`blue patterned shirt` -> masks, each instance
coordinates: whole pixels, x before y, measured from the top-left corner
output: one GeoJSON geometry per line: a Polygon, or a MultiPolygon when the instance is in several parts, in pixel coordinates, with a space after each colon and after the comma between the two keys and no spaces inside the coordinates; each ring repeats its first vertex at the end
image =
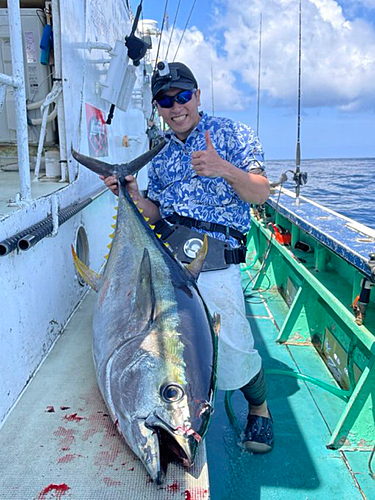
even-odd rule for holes
{"type": "MultiPolygon", "coordinates": [[[[255,169],[264,171],[264,158],[261,145],[253,130],[249,126],[226,118],[209,116],[201,112],[201,118],[199,123],[184,142],[178,139],[171,129],[166,132],[165,137],[168,142],[161,152],[153,159],[148,173],[149,177],[148,196],[151,200],[159,202],[161,216],[165,218],[175,212],[181,216],[185,216],[204,221],[217,223],[234,228],[245,234],[250,228],[250,205],[241,199],[227,181],[220,177],[214,178],[199,176],[192,167],[191,156],[192,152],[206,150],[205,131],[209,130],[212,143],[219,155],[224,159],[235,166],[247,172],[255,169]]],[[[198,230],[225,241],[225,235],[220,233],[210,233],[204,230],[198,230]]],[[[227,241],[233,246],[238,246],[238,240],[231,238],[227,241]]]]}

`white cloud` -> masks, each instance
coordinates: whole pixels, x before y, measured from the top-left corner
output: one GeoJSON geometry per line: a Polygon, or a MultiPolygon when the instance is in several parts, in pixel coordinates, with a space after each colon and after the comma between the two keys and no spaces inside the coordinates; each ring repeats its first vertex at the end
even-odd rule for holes
{"type": "MultiPolygon", "coordinates": [[[[186,32],[177,57],[192,68],[203,91],[203,107],[209,112],[211,108],[211,65],[214,73],[215,109],[228,110],[246,109],[249,104],[249,97],[257,87],[258,73],[259,16],[262,12],[262,67],[261,76],[262,102],[271,105],[296,106],[298,71],[298,2],[294,0],[254,0],[250,2],[234,2],[230,0],[216,0],[213,6],[216,17],[209,37],[193,27],[186,32]]],[[[304,107],[335,106],[349,113],[359,109],[375,109],[374,81],[375,77],[375,31],[374,26],[358,18],[347,20],[339,3],[334,0],[303,0],[302,21],[302,103],[304,107]]],[[[175,31],[168,58],[175,53],[182,31],[175,31]]],[[[375,0],[361,0],[366,7],[375,6],[375,0]]],[[[165,53],[168,40],[166,36],[161,54],[165,53]]]]}
{"type": "MultiPolygon", "coordinates": [[[[175,60],[184,63],[191,68],[198,82],[199,86],[202,90],[202,108],[210,112],[212,107],[212,89],[214,94],[214,106],[218,103],[224,103],[224,109],[242,110],[244,102],[249,101],[235,85],[235,75],[227,65],[226,59],[220,58],[216,49],[216,44],[211,40],[205,38],[201,31],[194,27],[186,31],[183,39],[183,43],[179,46],[182,30],[175,29],[168,53],[168,61],[173,61],[178,47],[177,56],[175,60]],[[212,86],[211,74],[214,74],[214,81],[212,86]]],[[[167,52],[171,30],[163,35],[159,55],[159,59],[164,59],[167,52]]],[[[154,49],[154,58],[156,55],[156,46],[154,49]]]]}
{"type": "MultiPolygon", "coordinates": [[[[373,27],[362,20],[346,21],[341,8],[335,0],[312,0],[303,2],[302,21],[302,66],[303,102],[305,106],[351,106],[355,102],[357,107],[374,106],[375,100],[373,89],[375,78],[375,32],[373,27]]],[[[246,81],[254,87],[257,81],[259,13],[263,11],[262,50],[262,89],[270,103],[275,102],[287,105],[294,103],[296,98],[298,67],[298,3],[294,0],[255,0],[248,6],[231,4],[228,13],[232,26],[226,33],[226,47],[227,55],[232,67],[238,64],[246,81]],[[241,30],[235,30],[236,18],[241,26],[241,30]]]]}

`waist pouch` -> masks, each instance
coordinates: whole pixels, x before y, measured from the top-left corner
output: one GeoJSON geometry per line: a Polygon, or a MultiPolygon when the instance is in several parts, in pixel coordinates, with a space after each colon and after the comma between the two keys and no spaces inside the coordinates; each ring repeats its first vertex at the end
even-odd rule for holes
{"type": "MultiPolygon", "coordinates": [[[[161,236],[161,239],[170,245],[172,251],[177,257],[179,261],[185,264],[189,263],[195,258],[196,254],[203,244],[204,235],[191,228],[185,226],[178,223],[169,224],[163,219],[155,224],[154,232],[161,236]]],[[[227,243],[207,235],[208,241],[208,250],[206,258],[201,271],[208,271],[219,270],[228,268],[232,264],[237,264],[241,262],[245,262],[247,247],[243,245],[234,249],[227,243]]]]}

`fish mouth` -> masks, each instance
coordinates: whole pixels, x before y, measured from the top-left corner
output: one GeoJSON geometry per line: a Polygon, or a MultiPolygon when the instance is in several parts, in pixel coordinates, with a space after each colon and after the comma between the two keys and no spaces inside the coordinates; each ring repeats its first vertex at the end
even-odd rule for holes
{"type": "Polygon", "coordinates": [[[175,429],[170,426],[154,414],[149,416],[145,421],[144,424],[149,430],[153,432],[157,440],[158,456],[157,462],[158,462],[157,470],[150,474],[154,481],[158,484],[162,484],[164,481],[169,462],[176,462],[181,463],[184,467],[189,467],[193,465],[200,440],[200,436],[188,426],[181,426],[175,429]]]}

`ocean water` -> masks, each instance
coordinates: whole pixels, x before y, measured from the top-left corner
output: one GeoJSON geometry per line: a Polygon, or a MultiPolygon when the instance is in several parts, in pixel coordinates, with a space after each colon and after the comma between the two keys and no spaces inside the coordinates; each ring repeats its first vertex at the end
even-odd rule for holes
{"type": "MultiPolygon", "coordinates": [[[[308,174],[307,184],[301,188],[301,195],[318,202],[337,212],[355,220],[375,230],[375,158],[350,158],[348,159],[324,159],[302,160],[300,168],[308,174]]],[[[278,180],[283,172],[296,169],[294,160],[266,160],[266,168],[268,177],[271,182],[278,180]]],[[[291,173],[288,172],[288,181],[283,186],[294,191],[294,184],[291,173]]]]}

